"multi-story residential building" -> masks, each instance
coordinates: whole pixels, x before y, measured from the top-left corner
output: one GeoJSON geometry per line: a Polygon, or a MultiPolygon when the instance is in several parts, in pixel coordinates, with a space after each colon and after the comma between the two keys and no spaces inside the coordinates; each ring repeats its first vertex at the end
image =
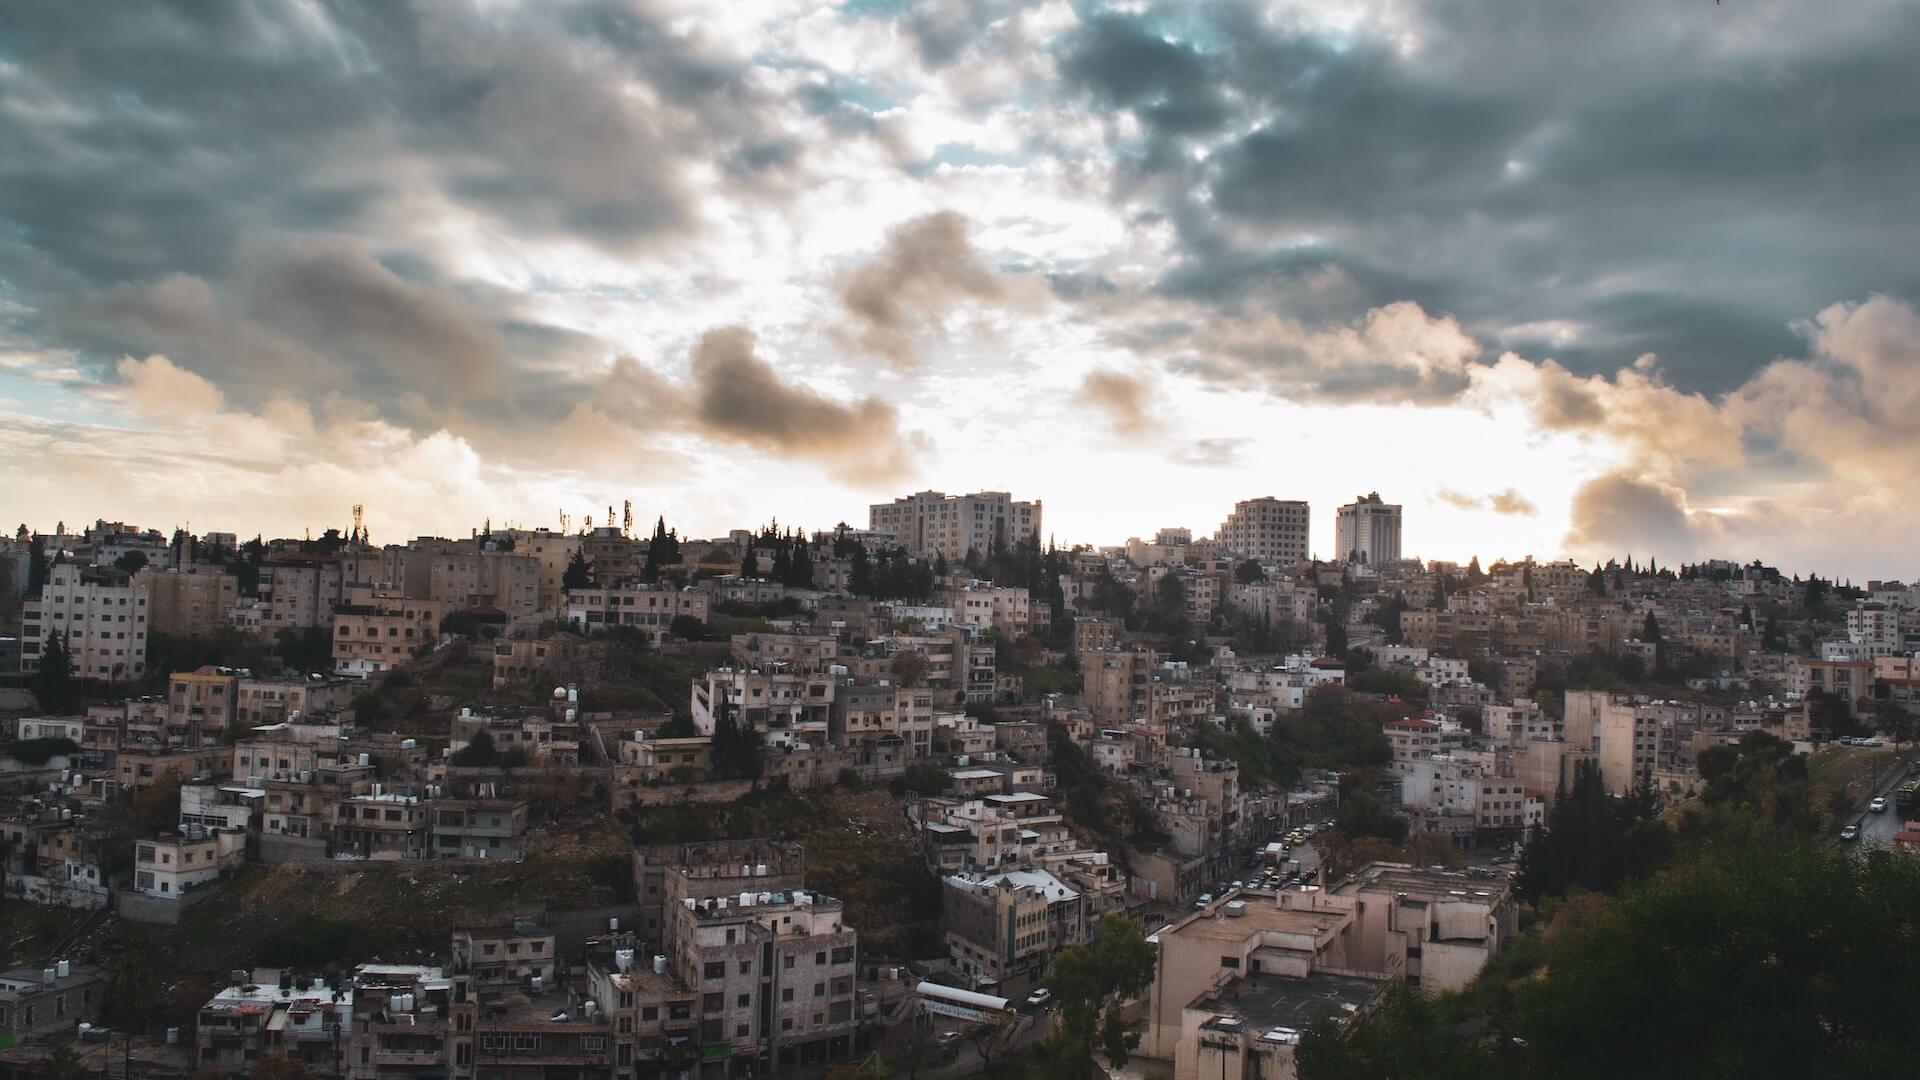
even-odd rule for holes
{"type": "Polygon", "coordinates": [[[581,551],[582,538],[576,533],[558,533],[543,529],[515,529],[496,531],[492,535],[496,543],[510,543],[513,553],[533,556],[538,565],[538,582],[541,610],[553,610],[559,603],[565,591],[563,582],[566,568],[575,554],[581,551]]]}
{"type": "Polygon", "coordinates": [[[377,783],[371,792],[342,798],[335,802],[333,843],[336,853],[354,854],[371,859],[409,859],[425,857],[430,851],[432,823],[427,802],[417,795],[386,792],[377,783]]]}
{"type": "Polygon", "coordinates": [[[843,679],[835,689],[829,715],[829,739],[832,744],[856,751],[864,764],[874,764],[876,758],[885,757],[898,761],[931,756],[935,723],[932,691],[926,687],[906,687],[887,680],[865,685],[851,679],[843,679]]]}
{"type": "Polygon", "coordinates": [[[508,925],[483,928],[465,928],[454,931],[451,943],[452,967],[470,978],[479,989],[532,982],[551,986],[557,971],[556,938],[552,930],[528,919],[515,919],[508,925]]]}
{"type": "Polygon", "coordinates": [[[824,672],[835,661],[840,649],[839,639],[831,633],[756,633],[734,634],[730,640],[730,655],[741,667],[754,668],[783,663],[789,670],[805,672],[824,672]]]}
{"type": "Polygon", "coordinates": [[[696,731],[711,737],[720,714],[730,712],[735,724],[761,733],[766,744],[774,746],[824,745],[828,742],[837,677],[829,674],[786,671],[776,665],[771,669],[719,668],[692,684],[691,711],[696,731]]]}
{"type": "Polygon", "coordinates": [[[440,601],[403,597],[380,591],[368,591],[335,608],[332,615],[332,656],[337,673],[363,675],[407,666],[422,649],[436,643],[445,606],[440,601]]]}
{"type": "Polygon", "coordinates": [[[926,491],[870,507],[870,529],[890,535],[916,556],[928,558],[943,554],[949,561],[962,560],[970,549],[985,554],[1001,544],[1009,546],[1022,539],[1038,540],[1042,532],[1042,502],[1017,502],[1006,492],[981,492],[959,496],[948,496],[936,491],[926,491]]]}
{"type": "Polygon", "coordinates": [[[353,696],[365,688],[359,681],[316,674],[281,676],[241,675],[235,689],[235,714],[240,727],[255,727],[278,724],[294,720],[309,724],[344,711],[350,706],[353,696]]]}
{"type": "Polygon", "coordinates": [[[485,732],[496,750],[503,754],[518,750],[532,763],[570,765],[578,763],[581,730],[574,707],[577,702],[577,693],[569,691],[570,696],[556,699],[548,713],[464,707],[451,721],[449,747],[457,753],[468,745],[478,733],[485,732]]]}
{"type": "Polygon", "coordinates": [[[150,897],[178,901],[188,894],[215,884],[225,874],[245,862],[247,834],[245,830],[223,829],[208,830],[204,826],[190,825],[177,832],[135,841],[134,889],[150,897]]]}
{"type": "Polygon", "coordinates": [[[1603,691],[1567,691],[1563,722],[1564,735],[1569,745],[1593,749],[1608,791],[1623,795],[1646,783],[1656,769],[1670,763],[1672,751],[1672,722],[1663,718],[1657,709],[1637,706],[1632,700],[1603,691]]]}
{"type": "Polygon", "coordinates": [[[527,799],[513,796],[495,797],[439,797],[432,802],[432,854],[436,857],[480,858],[498,860],[517,861],[526,855],[526,837],[530,804],[527,799]]]}
{"type": "Polygon", "coordinates": [[[639,582],[629,582],[613,587],[601,587],[567,591],[565,598],[565,618],[570,625],[588,632],[620,626],[637,628],[646,634],[650,642],[658,643],[666,639],[675,618],[689,618],[704,624],[708,617],[711,596],[705,590],[667,585],[651,585],[639,582]]]}
{"type": "Polygon", "coordinates": [[[648,542],[631,538],[618,526],[602,525],[582,534],[580,538],[580,552],[591,568],[594,581],[601,585],[611,585],[639,575],[644,571],[648,542]]]}
{"type": "Polygon", "coordinates": [[[970,989],[984,989],[996,993],[1016,993],[1038,984],[1057,950],[1084,939],[1086,925],[1079,892],[1044,870],[1016,870],[986,875],[962,873],[944,878],[945,898],[942,909],[942,927],[952,967],[970,989]]]}
{"type": "Polygon", "coordinates": [[[262,565],[259,586],[260,598],[266,609],[260,625],[266,633],[285,628],[330,627],[334,608],[344,600],[346,584],[353,579],[341,559],[312,556],[287,555],[268,559],[262,565]]]}
{"type": "Polygon", "coordinates": [[[190,672],[176,672],[170,676],[168,686],[168,728],[184,730],[189,745],[220,742],[233,725],[237,716],[237,687],[241,676],[236,670],[205,666],[190,672]]]}
{"type": "Polygon", "coordinates": [[[1269,496],[1239,501],[1214,537],[1224,550],[1237,556],[1274,564],[1291,564],[1307,560],[1310,554],[1310,509],[1305,501],[1284,501],[1269,496]]]}
{"type": "Polygon", "coordinates": [[[1401,560],[1402,524],[1402,506],[1395,504],[1385,504],[1376,491],[1338,508],[1336,522],[1336,557],[1343,560],[1373,567],[1401,560]]]}
{"type": "Polygon", "coordinates": [[[19,668],[24,672],[36,672],[48,637],[57,634],[63,640],[75,677],[122,683],[145,675],[149,618],[148,589],[120,571],[96,569],[62,561],[49,570],[40,597],[23,602],[19,668]]]}
{"type": "Polygon", "coordinates": [[[227,776],[230,759],[224,748],[168,745],[149,738],[124,738],[113,757],[113,766],[122,787],[141,788],[200,777],[217,778],[227,776]]]}
{"type": "Polygon", "coordinates": [[[845,1059],[854,1053],[857,932],[845,923],[842,902],[824,894],[779,883],[797,874],[798,850],[796,846],[747,843],[686,846],[681,865],[663,867],[663,969],[681,987],[696,992],[694,1037],[707,1061],[732,1061],[731,1072],[751,1068],[754,1074],[845,1059]],[[791,849],[792,859],[780,859],[782,848],[791,849]],[[758,861],[770,850],[777,861],[758,861]]]}
{"type": "Polygon", "coordinates": [[[202,636],[228,625],[230,612],[239,603],[238,584],[235,575],[218,566],[192,566],[163,569],[150,566],[133,575],[134,584],[146,587],[149,598],[149,629],[178,638],[202,636]]]}
{"type": "Polygon", "coordinates": [[[453,1032],[453,981],[441,967],[368,963],[354,968],[351,1031],[343,1037],[345,1067],[344,1080],[438,1080],[447,1076],[452,1057],[449,1042],[453,1032]]]}
{"type": "Polygon", "coordinates": [[[1109,647],[1082,651],[1079,657],[1083,683],[1082,701],[1098,721],[1118,721],[1147,717],[1151,709],[1152,675],[1156,660],[1154,650],[1146,647],[1131,648],[1109,647]]]}

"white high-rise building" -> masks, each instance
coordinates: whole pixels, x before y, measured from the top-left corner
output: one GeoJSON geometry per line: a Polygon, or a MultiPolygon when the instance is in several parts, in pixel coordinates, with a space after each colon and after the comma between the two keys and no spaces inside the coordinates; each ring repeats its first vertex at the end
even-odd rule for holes
{"type": "Polygon", "coordinates": [[[1006,492],[983,492],[951,497],[936,491],[924,491],[884,504],[870,505],[870,530],[892,535],[913,554],[926,557],[943,554],[950,560],[963,559],[970,548],[985,554],[998,542],[1011,545],[1024,537],[1040,537],[1042,502],[1016,502],[1006,492]]]}
{"type": "Polygon", "coordinates": [[[37,671],[48,636],[56,632],[63,637],[75,677],[117,682],[137,679],[145,673],[150,592],[145,584],[134,584],[128,574],[63,562],[50,567],[40,598],[26,601],[22,615],[21,670],[27,672],[37,671]]]}
{"type": "Polygon", "coordinates": [[[1271,496],[1240,501],[1216,534],[1216,540],[1227,552],[1269,563],[1298,562],[1310,557],[1310,506],[1304,501],[1283,501],[1271,496]]]}
{"type": "Polygon", "coordinates": [[[1376,491],[1338,508],[1336,524],[1336,555],[1339,559],[1371,565],[1379,565],[1400,560],[1402,547],[1402,505],[1385,504],[1376,491]]]}

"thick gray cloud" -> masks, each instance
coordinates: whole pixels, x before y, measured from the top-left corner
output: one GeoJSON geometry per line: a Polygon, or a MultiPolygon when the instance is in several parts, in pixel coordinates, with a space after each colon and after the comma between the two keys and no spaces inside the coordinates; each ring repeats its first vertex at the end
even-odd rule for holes
{"type": "Polygon", "coordinates": [[[1097,17],[1063,45],[1061,70],[1095,108],[1129,111],[1138,125],[1109,127],[1118,170],[1113,196],[1146,218],[1174,226],[1179,259],[1159,276],[1160,290],[1232,310],[1265,309],[1301,319],[1343,318],[1396,299],[1455,314],[1475,336],[1532,355],[1552,355],[1578,373],[1609,370],[1644,352],[1659,352],[1677,386],[1723,392],[1796,344],[1787,324],[1837,299],[1879,290],[1920,293],[1920,219],[1907,178],[1920,169],[1920,121],[1919,8],[1887,2],[1833,9],[1799,4],[1674,5],[1649,1],[1572,8],[1471,1],[1383,6],[1380,17],[1342,33],[1284,16],[1263,18],[1245,4],[1167,5],[1097,17]],[[1352,288],[1334,299],[1312,285],[1337,272],[1352,288]]]}
{"type": "Polygon", "coordinates": [[[1648,552],[1662,561],[1682,561],[1698,554],[1699,540],[1678,492],[1627,474],[1609,474],[1589,481],[1576,492],[1571,505],[1570,532],[1566,540],[1567,550],[1581,554],[1648,552]]]}

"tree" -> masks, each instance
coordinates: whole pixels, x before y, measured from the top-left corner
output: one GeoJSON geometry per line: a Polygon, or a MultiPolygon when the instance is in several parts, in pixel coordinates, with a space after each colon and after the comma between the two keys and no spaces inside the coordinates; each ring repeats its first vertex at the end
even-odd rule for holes
{"type": "Polygon", "coordinates": [[[896,653],[892,659],[890,668],[899,685],[908,688],[916,688],[924,684],[929,664],[925,656],[919,653],[910,651],[902,651],[896,653]]]}
{"type": "Polygon", "coordinates": [[[325,627],[305,627],[301,628],[281,628],[275,632],[274,653],[286,667],[299,672],[321,672],[330,668],[332,660],[332,641],[330,632],[325,627]]]}
{"type": "Polygon", "coordinates": [[[669,634],[675,638],[687,641],[695,641],[704,640],[706,633],[706,624],[694,616],[682,614],[674,616],[669,625],[669,634]]]}
{"type": "Polygon", "coordinates": [[[1409,822],[1387,808],[1369,791],[1359,790],[1342,798],[1336,818],[1336,827],[1349,838],[1356,839],[1370,836],[1384,839],[1396,847],[1405,843],[1410,829],[1409,822]]]}
{"type": "Polygon", "coordinates": [[[1234,570],[1234,580],[1240,584],[1250,584],[1264,582],[1267,577],[1263,567],[1256,559],[1249,558],[1237,564],[1234,570]]]}
{"type": "Polygon", "coordinates": [[[1326,639],[1326,652],[1329,656],[1338,657],[1344,657],[1348,650],[1347,634],[1344,625],[1330,618],[1323,623],[1326,639]]]}
{"type": "Polygon", "coordinates": [[[453,765],[463,767],[491,767],[499,764],[499,754],[495,742],[489,733],[483,730],[475,732],[466,745],[452,755],[450,760],[453,765]]]}
{"type": "Polygon", "coordinates": [[[47,577],[50,564],[46,551],[44,539],[36,534],[30,543],[28,577],[23,599],[39,599],[47,577]]]}
{"type": "Polygon", "coordinates": [[[586,559],[583,551],[575,550],[563,573],[562,584],[565,589],[570,590],[590,588],[594,583],[594,573],[592,565],[586,559]]]}
{"type": "Polygon", "coordinates": [[[113,563],[115,568],[129,574],[134,574],[145,568],[149,562],[148,556],[140,550],[135,549],[124,552],[113,563]]]}
{"type": "Polygon", "coordinates": [[[753,545],[749,543],[745,545],[739,575],[743,580],[756,578],[759,573],[759,565],[757,553],[753,545]]]}
{"type": "Polygon", "coordinates": [[[1608,794],[1599,767],[1589,760],[1577,763],[1572,786],[1558,791],[1544,824],[1522,852],[1514,892],[1522,900],[1534,905],[1547,895],[1563,896],[1575,888],[1597,891],[1612,891],[1624,882],[1644,877],[1664,863],[1674,843],[1669,826],[1655,818],[1657,807],[1650,793],[1641,788],[1622,800],[1608,794]]]}
{"type": "Polygon", "coordinates": [[[1157,950],[1146,942],[1136,922],[1114,912],[1101,919],[1095,944],[1072,944],[1055,955],[1050,983],[1059,1003],[1059,1022],[1053,1038],[1052,1052],[1057,1073],[1083,1080],[1089,1080],[1094,1074],[1093,1053],[1097,1047],[1115,1069],[1125,1064],[1140,1035],[1129,1030],[1121,1011],[1123,1003],[1142,994],[1154,979],[1157,950]]]}
{"type": "Polygon", "coordinates": [[[41,1063],[41,1074],[45,1080],[87,1080],[92,1074],[80,1056],[68,1045],[57,1045],[51,1048],[41,1063]]]}
{"type": "Polygon", "coordinates": [[[30,687],[41,710],[50,714],[65,715],[77,712],[81,701],[80,688],[74,677],[73,669],[64,639],[56,632],[50,631],[42,650],[39,667],[32,676],[30,687]]]}
{"type": "Polygon", "coordinates": [[[711,756],[715,777],[721,779],[757,779],[761,773],[761,736],[751,726],[737,723],[732,708],[723,707],[715,719],[711,756]]]}

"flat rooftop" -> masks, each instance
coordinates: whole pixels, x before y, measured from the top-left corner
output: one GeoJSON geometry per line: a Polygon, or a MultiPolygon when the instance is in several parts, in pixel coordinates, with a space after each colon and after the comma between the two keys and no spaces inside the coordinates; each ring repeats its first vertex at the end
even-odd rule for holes
{"type": "MultiPolygon", "coordinates": [[[[1368,1006],[1386,987],[1386,981],[1319,973],[1300,979],[1275,976],[1237,978],[1195,1000],[1189,1008],[1241,1021],[1236,1030],[1258,1037],[1277,1032],[1301,1033],[1316,1021],[1331,1015],[1351,1015],[1368,1006]]],[[[1208,1023],[1218,1028],[1236,1028],[1217,1019],[1208,1023]]]]}
{"type": "Polygon", "coordinates": [[[1162,937],[1172,936],[1195,941],[1241,942],[1251,933],[1268,931],[1318,936],[1337,930],[1351,918],[1348,912],[1320,910],[1282,909],[1270,895],[1240,892],[1232,895],[1246,903],[1243,916],[1226,915],[1225,902],[1216,901],[1207,912],[1198,912],[1169,929],[1160,931],[1162,937]]]}
{"type": "Polygon", "coordinates": [[[1407,894],[1409,898],[1432,902],[1451,900],[1470,902],[1496,903],[1509,892],[1510,883],[1504,879],[1475,877],[1462,872],[1431,870],[1393,863],[1373,863],[1361,868],[1333,889],[1335,895],[1349,895],[1362,889],[1407,894]]]}

